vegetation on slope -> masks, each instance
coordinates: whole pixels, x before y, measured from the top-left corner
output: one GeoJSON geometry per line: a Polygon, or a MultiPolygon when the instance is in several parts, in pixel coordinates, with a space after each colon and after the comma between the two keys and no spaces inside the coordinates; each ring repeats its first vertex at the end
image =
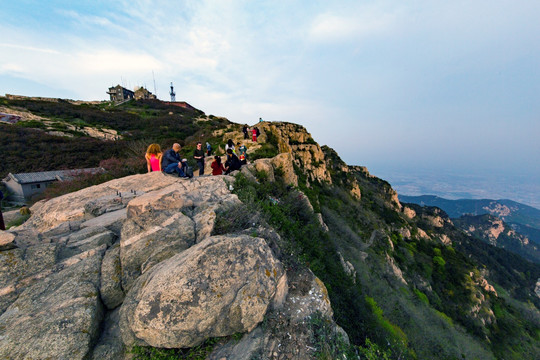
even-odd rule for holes
{"type": "Polygon", "coordinates": [[[184,147],[181,154],[191,162],[196,141],[208,142],[216,149],[222,144],[221,138],[213,136],[213,131],[225,127],[229,124],[228,120],[210,115],[206,117],[203,112],[169,105],[155,100],[130,101],[115,108],[106,102],[99,105],[85,104],[75,105],[65,101],[54,102],[30,100],[11,100],[1,97],[0,104],[15,109],[23,109],[44,118],[61,121],[78,126],[89,126],[118,130],[123,140],[111,141],[101,140],[78,134],[74,137],[54,136],[44,132],[39,121],[22,121],[15,125],[0,124],[0,151],[2,158],[0,165],[0,178],[4,178],[9,172],[14,173],[95,167],[102,166],[110,172],[106,175],[86,176],[73,182],[67,186],[53,185],[44,196],[51,197],[100,183],[114,178],[147,171],[143,157],[149,143],[159,143],[163,150],[170,148],[173,143],[178,142],[184,147]]]}

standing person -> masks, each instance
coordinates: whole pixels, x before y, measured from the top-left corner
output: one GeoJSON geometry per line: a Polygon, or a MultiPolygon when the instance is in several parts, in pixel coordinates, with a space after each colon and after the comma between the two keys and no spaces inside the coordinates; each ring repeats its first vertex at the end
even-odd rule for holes
{"type": "Polygon", "coordinates": [[[194,152],[194,158],[197,162],[197,164],[199,168],[199,176],[205,175],[204,174],[204,165],[205,155],[203,150],[202,149],[202,144],[201,142],[197,142],[197,147],[195,151],[194,152]]]}
{"type": "Polygon", "coordinates": [[[230,148],[233,152],[234,154],[235,150],[235,147],[233,142],[230,138],[225,146],[225,151],[227,154],[227,152],[230,148]]]}
{"type": "Polygon", "coordinates": [[[252,140],[253,142],[257,142],[257,129],[255,126],[252,130],[252,140]]]}
{"type": "Polygon", "coordinates": [[[243,126],[242,130],[244,134],[244,139],[248,139],[249,138],[248,133],[248,128],[247,124],[243,126]]]}
{"type": "Polygon", "coordinates": [[[233,171],[238,170],[239,170],[242,164],[241,163],[237,156],[233,152],[230,148],[228,151],[227,149],[227,160],[225,164],[226,171],[225,173],[226,175],[233,171]]]}
{"type": "Polygon", "coordinates": [[[206,142],[207,154],[207,156],[210,156],[212,151],[212,147],[209,142],[206,142]]]}
{"type": "Polygon", "coordinates": [[[148,172],[158,171],[162,171],[161,160],[162,162],[162,152],[159,144],[151,144],[147,149],[145,156],[148,172]]]}
{"type": "Polygon", "coordinates": [[[180,144],[174,143],[172,148],[166,151],[163,156],[162,164],[162,168],[164,172],[169,174],[176,173],[180,177],[189,177],[185,174],[185,170],[187,166],[187,163],[181,159],[179,152],[180,152],[181,148],[180,144]]]}
{"type": "Polygon", "coordinates": [[[215,155],[214,160],[211,165],[212,171],[212,175],[222,175],[226,170],[222,163],[221,162],[221,158],[220,156],[216,156],[215,155]]]}
{"type": "Polygon", "coordinates": [[[240,161],[243,165],[247,164],[247,157],[246,159],[247,153],[247,147],[239,142],[237,143],[238,155],[240,161]]]}

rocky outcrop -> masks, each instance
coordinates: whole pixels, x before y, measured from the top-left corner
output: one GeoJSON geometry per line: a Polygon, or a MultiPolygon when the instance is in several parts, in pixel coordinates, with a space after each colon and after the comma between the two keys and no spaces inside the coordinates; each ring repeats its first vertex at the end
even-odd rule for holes
{"type": "Polygon", "coordinates": [[[27,288],[18,298],[0,317],[0,357],[12,359],[84,359],[88,357],[99,331],[103,311],[99,295],[99,279],[101,260],[104,250],[103,245],[101,250],[84,260],[62,271],[51,275],[27,288]]]}
{"type": "Polygon", "coordinates": [[[310,181],[316,181],[332,183],[332,179],[327,167],[324,153],[319,145],[313,139],[304,127],[296,124],[276,122],[264,122],[260,127],[266,131],[270,131],[274,133],[278,140],[278,147],[279,153],[291,153],[294,163],[307,176],[308,186],[310,181]]]}
{"type": "MultiPolygon", "coordinates": [[[[228,176],[204,177],[185,180],[156,172],[119,179],[34,205],[31,218],[22,226],[0,233],[0,357],[13,358],[102,359],[122,359],[133,345],[168,347],[191,347],[211,338],[246,332],[242,342],[217,348],[215,353],[242,359],[248,346],[252,354],[264,352],[311,356],[308,318],[317,312],[331,323],[332,311],[325,285],[306,269],[288,274],[279,260],[281,239],[273,230],[262,227],[240,233],[212,236],[218,216],[241,203],[228,187],[235,179],[228,176]],[[284,332],[277,333],[261,326],[265,316],[284,332]],[[299,343],[307,345],[304,350],[296,349],[299,343]]],[[[268,166],[268,172],[281,170],[278,175],[295,182],[294,170],[287,175],[285,168],[292,169],[292,155],[286,152],[273,159],[264,159],[245,171],[251,173],[258,166],[268,166]]],[[[308,211],[314,210],[304,193],[292,193],[308,211]]]]}
{"type": "Polygon", "coordinates": [[[121,311],[121,326],[124,342],[129,345],[136,343],[160,347],[191,347],[197,345],[210,337],[220,337],[253,330],[261,321],[276,292],[278,282],[284,274],[282,266],[275,258],[264,240],[247,236],[228,237],[222,236],[211,237],[162,263],[138,279],[127,296],[121,311]]]}

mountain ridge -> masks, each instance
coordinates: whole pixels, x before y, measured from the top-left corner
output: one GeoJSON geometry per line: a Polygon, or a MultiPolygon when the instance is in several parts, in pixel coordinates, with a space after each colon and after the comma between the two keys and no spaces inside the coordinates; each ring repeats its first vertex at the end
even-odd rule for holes
{"type": "MultiPolygon", "coordinates": [[[[374,353],[391,358],[519,358],[539,356],[540,266],[473,238],[457,228],[441,209],[400,203],[390,183],[371,175],[365,167],[346,165],[332,148],[318,145],[304,127],[290,123],[259,123],[262,143],[247,153],[250,163],[232,176],[203,177],[185,180],[157,173],[121,177],[35,204],[28,222],[2,233],[2,284],[0,326],[3,355],[8,354],[78,358],[130,358],[135,350],[141,359],[152,358],[152,353],[171,350],[179,357],[187,346],[206,344],[210,347],[204,358],[219,359],[354,358],[374,353]],[[62,326],[55,350],[46,345],[53,340],[30,341],[44,333],[62,326]],[[192,312],[203,316],[183,322],[185,306],[192,306],[192,312]],[[38,317],[47,328],[34,321],[29,329],[18,319],[38,317]],[[56,308],[57,304],[74,304],[71,312],[56,308]],[[248,258],[257,264],[243,268],[248,258]],[[24,270],[23,276],[11,276],[24,270]],[[225,307],[218,299],[227,299],[225,307]],[[39,312],[45,306],[49,313],[39,312]]],[[[193,142],[204,132],[218,150],[228,139],[243,140],[242,125],[219,120],[210,134],[192,118],[193,126],[183,149],[187,155],[193,142]]]]}

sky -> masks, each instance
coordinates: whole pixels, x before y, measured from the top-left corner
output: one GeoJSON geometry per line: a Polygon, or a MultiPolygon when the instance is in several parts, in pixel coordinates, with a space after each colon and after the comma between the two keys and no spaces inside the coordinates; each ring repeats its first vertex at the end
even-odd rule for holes
{"type": "Polygon", "coordinates": [[[0,0],[0,93],[88,100],[106,100],[108,87],[120,84],[132,89],[136,86],[145,86],[163,100],[169,100],[169,86],[173,81],[177,101],[185,101],[209,114],[226,117],[233,122],[253,124],[261,117],[266,120],[294,122],[305,126],[317,142],[334,148],[347,164],[367,166],[372,173],[412,173],[417,169],[478,174],[495,180],[501,174],[516,174],[540,185],[540,0],[372,1],[240,1],[230,0],[208,1],[123,0],[61,1],[0,0]]]}

